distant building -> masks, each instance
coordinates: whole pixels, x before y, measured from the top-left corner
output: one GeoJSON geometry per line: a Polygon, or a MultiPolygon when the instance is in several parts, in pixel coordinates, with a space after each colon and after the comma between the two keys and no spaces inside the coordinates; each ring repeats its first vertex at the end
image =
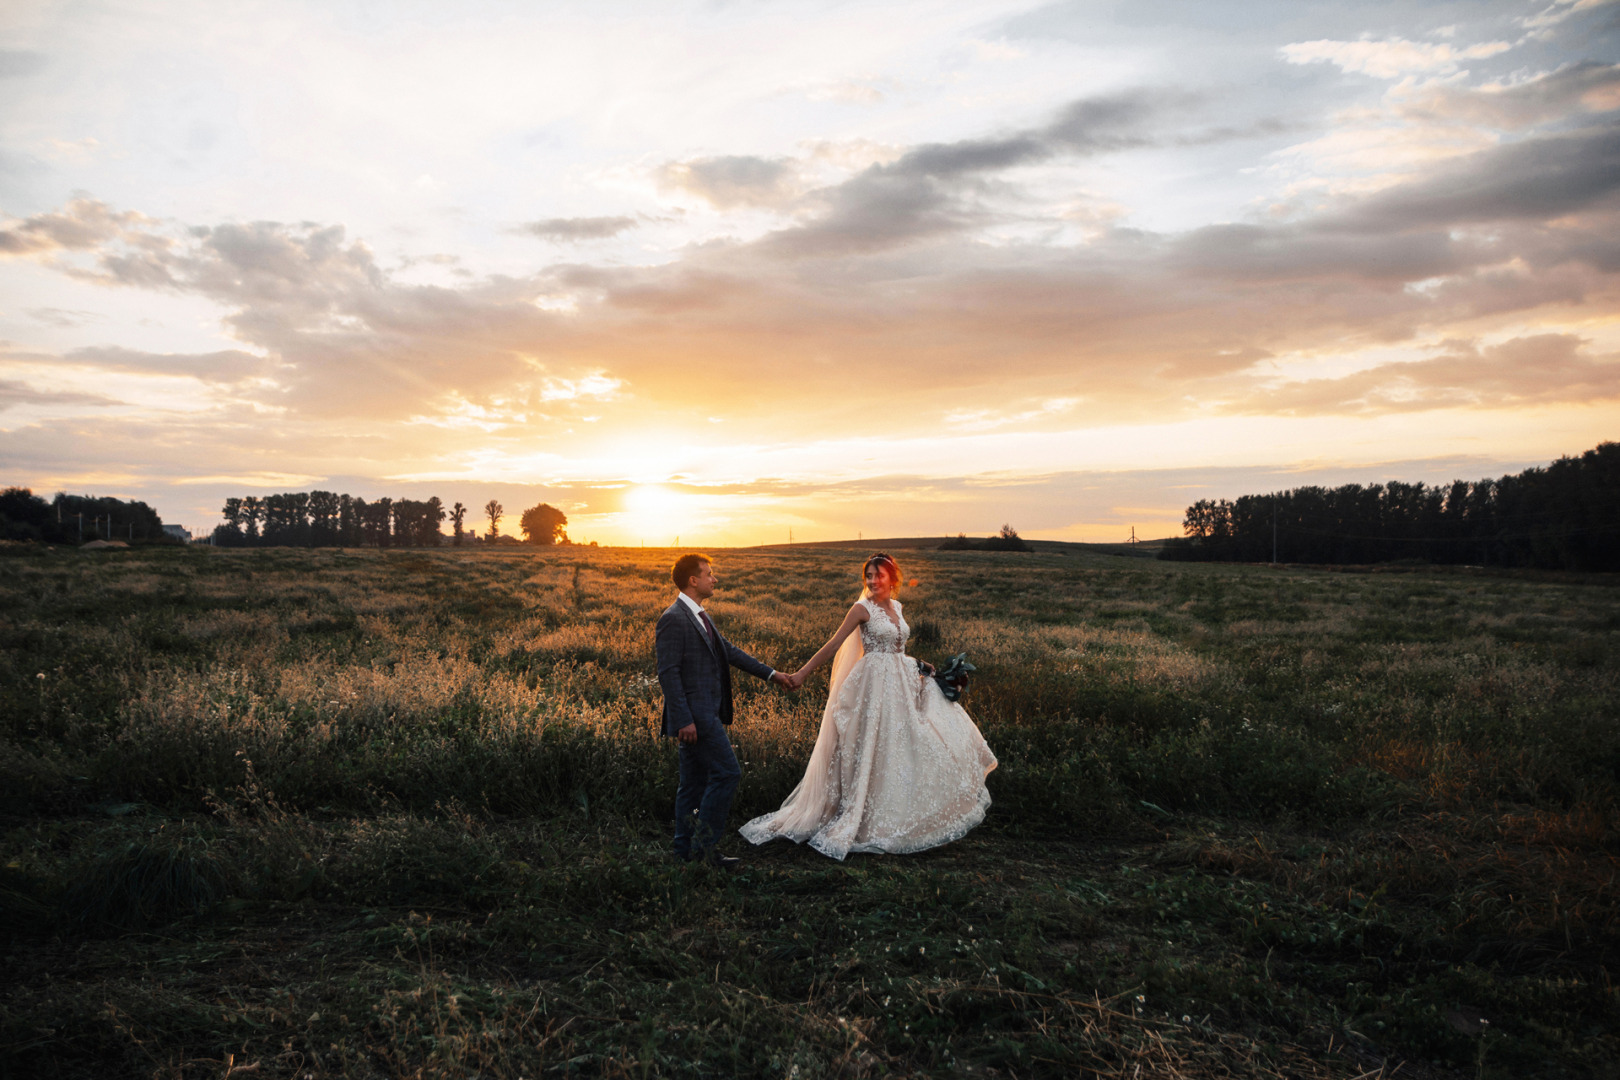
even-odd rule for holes
{"type": "Polygon", "coordinates": [[[189,543],[192,538],[192,534],[183,526],[172,524],[164,524],[163,529],[166,536],[176,539],[183,543],[189,543]]]}

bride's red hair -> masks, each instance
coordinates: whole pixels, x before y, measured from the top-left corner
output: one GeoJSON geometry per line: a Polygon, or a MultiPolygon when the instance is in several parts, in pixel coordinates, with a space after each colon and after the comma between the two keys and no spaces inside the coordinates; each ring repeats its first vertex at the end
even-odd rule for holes
{"type": "Polygon", "coordinates": [[[902,580],[899,567],[895,559],[886,553],[878,552],[868,559],[863,566],[862,577],[864,581],[867,572],[875,566],[880,568],[888,576],[893,588],[898,588],[902,580]]]}

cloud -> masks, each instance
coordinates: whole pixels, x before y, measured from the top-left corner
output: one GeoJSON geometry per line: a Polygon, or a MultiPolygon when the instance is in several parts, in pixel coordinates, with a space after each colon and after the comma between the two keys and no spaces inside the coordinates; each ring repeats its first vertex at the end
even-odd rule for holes
{"type": "Polygon", "coordinates": [[[656,178],[663,188],[694,194],[721,210],[742,207],[777,208],[787,205],[798,194],[798,172],[796,164],[790,159],[740,155],[698,158],[666,164],[658,172],[656,178]]]}
{"type": "Polygon", "coordinates": [[[599,216],[593,217],[543,219],[518,226],[516,231],[544,239],[568,242],[577,242],[610,238],[637,226],[637,219],[626,216],[599,216]]]}
{"type": "Polygon", "coordinates": [[[1454,71],[1466,60],[1487,58],[1505,52],[1513,46],[1501,41],[1476,44],[1459,49],[1447,43],[1412,42],[1399,37],[1382,40],[1337,41],[1324,39],[1284,45],[1278,52],[1288,63],[1300,65],[1319,62],[1333,63],[1343,71],[1367,74],[1378,78],[1395,79],[1411,73],[1448,73],[1454,71]]]}
{"type": "Polygon", "coordinates": [[[1520,24],[1531,30],[1544,32],[1577,14],[1586,12],[1613,5],[1616,0],[1555,0],[1552,4],[1533,15],[1521,18],[1520,24]]]}
{"type": "Polygon", "coordinates": [[[1377,193],[1334,219],[1339,226],[1351,229],[1392,229],[1437,228],[1453,225],[1555,218],[1591,209],[1611,206],[1620,185],[1620,125],[1609,124],[1572,132],[1528,138],[1446,162],[1419,180],[1377,193]]]}
{"type": "MultiPolygon", "coordinates": [[[[810,164],[747,155],[688,159],[661,175],[721,207],[781,209],[791,221],[752,240],[696,244],[655,265],[594,264],[585,258],[447,285],[410,285],[337,223],[186,225],[119,213],[88,199],[7,227],[47,258],[76,244],[61,270],[105,286],[179,292],[215,301],[243,348],[187,358],[90,349],[64,359],[195,378],[226,387],[219,409],[251,404],[303,422],[376,432],[409,423],[418,453],[425,427],[479,431],[483,452],[498,456],[611,454],[650,432],[690,430],[692,416],[725,415],[727,438],[764,443],[852,425],[886,433],[1046,429],[1190,416],[1238,386],[1258,387],[1254,400],[1281,414],[1308,408],[1405,411],[1410,404],[1508,400],[1494,351],[1450,369],[1439,389],[1440,357],[1361,383],[1276,388],[1254,381],[1262,359],[1504,332],[1504,319],[1547,325],[1568,309],[1606,310],[1620,292],[1620,129],[1578,111],[1609,79],[1600,65],[1539,76],[1519,100],[1550,117],[1561,103],[1588,126],[1530,136],[1417,170],[1410,180],[1283,221],[1258,218],[1160,234],[1123,226],[1118,212],[1089,221],[1081,243],[1052,209],[1053,237],[1010,238],[987,227],[1036,220],[1022,170],[1176,143],[1205,101],[1187,93],[1146,89],[1078,100],[1028,127],[894,149],[839,182],[805,190],[810,164]],[[904,391],[905,409],[864,388],[873,375],[904,391]],[[602,448],[586,448],[585,412],[600,417],[602,448]]],[[[1602,385],[1608,370],[1578,356],[1533,367],[1554,386],[1602,385]]],[[[534,235],[604,234],[627,217],[530,222],[534,235]]]]}
{"type": "Polygon", "coordinates": [[[1620,108],[1620,65],[1583,61],[1518,81],[1490,83],[1473,88],[1446,84],[1426,86],[1404,98],[1400,108],[1408,116],[1490,126],[1499,129],[1516,130],[1565,119],[1576,114],[1609,112],[1620,108]]]}
{"type": "Polygon", "coordinates": [[[273,360],[240,350],[224,350],[203,354],[160,354],[110,346],[77,349],[66,353],[63,358],[67,362],[100,369],[187,376],[211,384],[233,384],[269,378],[278,366],[273,360]]]}
{"type": "Polygon", "coordinates": [[[234,488],[281,490],[295,490],[324,482],[326,478],[320,475],[278,472],[270,471],[240,474],[189,476],[178,477],[168,482],[181,486],[226,486],[234,488]]]}
{"type": "Polygon", "coordinates": [[[103,316],[91,311],[66,309],[51,307],[26,308],[26,314],[40,323],[57,328],[71,328],[103,321],[103,316]]]}
{"type": "MultiPolygon", "coordinates": [[[[662,185],[695,193],[718,208],[753,207],[795,211],[803,220],[772,235],[770,248],[792,258],[873,252],[923,238],[980,227],[994,218],[976,199],[994,175],[1063,157],[1083,157],[1153,145],[1155,123],[1171,110],[1196,104],[1195,96],[1161,90],[1139,90],[1075,100],[1043,125],[994,136],[914,146],[886,161],[871,164],[849,179],[827,187],[803,191],[800,167],[789,159],[715,157],[670,164],[659,173],[662,185]]],[[[1200,135],[1209,141],[1237,136],[1235,131],[1200,135]]]]}
{"type": "Polygon", "coordinates": [[[811,213],[808,221],[774,233],[764,243],[769,250],[793,258],[871,253],[925,239],[982,227],[997,216],[980,200],[987,182],[1000,173],[1066,156],[1081,157],[1153,145],[1155,122],[1172,109],[1189,106],[1196,98],[1158,90],[1140,90],[1077,100],[1066,106],[1047,124],[1003,135],[920,145],[907,150],[892,161],[871,165],[845,182],[804,194],[799,204],[811,213]]]}
{"type": "Polygon", "coordinates": [[[77,251],[94,249],[148,222],[144,216],[133,212],[115,213],[98,200],[78,197],[60,211],[35,215],[19,221],[13,220],[0,230],[0,256],[30,256],[47,255],[59,251],[77,251]]]}
{"type": "Polygon", "coordinates": [[[1539,334],[1482,347],[1475,340],[1444,341],[1441,354],[1426,360],[1384,364],[1340,378],[1299,381],[1247,399],[1239,411],[1302,415],[1332,413],[1381,413],[1463,406],[1500,406],[1585,402],[1620,398],[1620,355],[1593,356],[1585,351],[1587,342],[1573,334],[1539,334]]]}
{"type": "Polygon", "coordinates": [[[97,407],[114,406],[122,403],[114,399],[100,395],[78,392],[41,390],[19,381],[11,380],[0,380],[0,413],[16,407],[26,405],[60,405],[97,407]]]}
{"type": "Polygon", "coordinates": [[[604,400],[613,398],[623,386],[622,381],[596,372],[578,379],[567,379],[549,378],[544,380],[540,398],[543,402],[570,401],[585,398],[604,400]]]}
{"type": "Polygon", "coordinates": [[[1175,264],[1200,275],[1276,282],[1359,278],[1388,282],[1402,282],[1426,279],[1458,271],[1469,265],[1467,246],[1438,231],[1395,236],[1371,230],[1324,230],[1318,221],[1297,225],[1271,226],[1240,224],[1209,226],[1189,231],[1171,244],[1171,257],[1175,264]]]}

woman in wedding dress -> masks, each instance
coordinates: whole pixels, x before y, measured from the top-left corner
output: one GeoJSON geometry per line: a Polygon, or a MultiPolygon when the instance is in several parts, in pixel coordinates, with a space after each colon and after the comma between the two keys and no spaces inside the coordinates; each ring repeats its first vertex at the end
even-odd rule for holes
{"type": "Polygon", "coordinates": [[[834,635],[792,678],[795,688],[830,657],[834,657],[827,705],[805,776],[778,810],[746,823],[740,833],[756,845],[779,836],[808,844],[839,861],[850,852],[906,853],[934,847],[959,839],[981,821],[990,802],[984,779],[998,762],[964,708],[946,698],[938,685],[904,651],[908,630],[899,601],[893,597],[901,575],[894,559],[879,552],[864,565],[865,589],[834,635]]]}

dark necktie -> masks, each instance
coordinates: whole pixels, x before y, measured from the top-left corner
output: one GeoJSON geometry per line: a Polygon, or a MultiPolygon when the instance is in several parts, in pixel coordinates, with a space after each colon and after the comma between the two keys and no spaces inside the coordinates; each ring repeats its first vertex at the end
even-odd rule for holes
{"type": "Polygon", "coordinates": [[[717,647],[717,634],[713,625],[706,611],[699,610],[700,619],[709,637],[711,646],[717,647]]]}

